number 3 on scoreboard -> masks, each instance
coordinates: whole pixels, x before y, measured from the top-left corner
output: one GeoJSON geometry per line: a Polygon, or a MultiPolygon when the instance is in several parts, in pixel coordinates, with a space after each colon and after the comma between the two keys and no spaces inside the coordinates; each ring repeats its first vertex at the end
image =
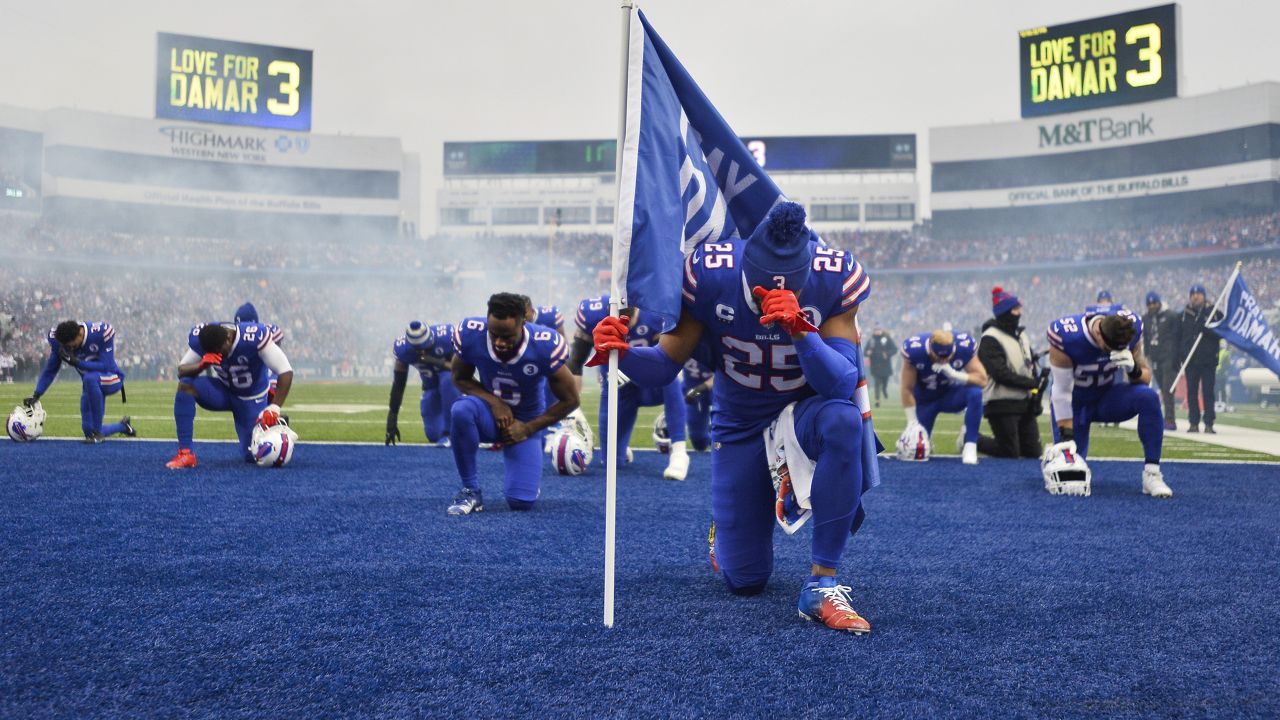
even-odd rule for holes
{"type": "Polygon", "coordinates": [[[267,108],[272,114],[286,116],[295,116],[299,109],[299,95],[300,69],[297,63],[284,60],[272,60],[267,67],[267,74],[272,76],[287,75],[288,79],[280,82],[279,92],[288,98],[283,102],[274,98],[267,98],[267,108]]]}
{"type": "Polygon", "coordinates": [[[1160,51],[1162,47],[1162,39],[1161,28],[1156,23],[1148,23],[1131,27],[1125,33],[1125,44],[1132,45],[1142,40],[1147,40],[1147,45],[1138,50],[1138,60],[1147,63],[1147,69],[1141,71],[1134,69],[1127,70],[1125,78],[1130,87],[1143,87],[1157,84],[1162,78],[1163,72],[1160,51]]]}

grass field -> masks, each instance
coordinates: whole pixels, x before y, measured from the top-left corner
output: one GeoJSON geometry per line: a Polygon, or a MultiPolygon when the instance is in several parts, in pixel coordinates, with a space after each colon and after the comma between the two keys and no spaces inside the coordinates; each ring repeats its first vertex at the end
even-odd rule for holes
{"type": "MultiPolygon", "coordinates": [[[[286,409],[303,441],[383,442],[389,386],[378,385],[299,382],[290,394],[286,409]]],[[[173,438],[175,434],[172,416],[173,383],[128,382],[128,405],[121,405],[117,396],[108,399],[106,418],[109,422],[126,413],[131,415],[142,438],[173,438]]],[[[60,437],[80,437],[79,404],[80,387],[69,370],[42,400],[49,417],[45,433],[60,437]]],[[[1280,461],[1276,456],[1197,443],[1177,432],[1165,435],[1164,457],[1174,459],[1280,461]]],[[[1092,433],[1092,457],[1141,458],[1141,449],[1134,431],[1099,426],[1092,433]]],[[[1219,423],[1280,431],[1280,409],[1255,406],[1238,406],[1236,413],[1221,415],[1219,423]]],[[[876,428],[886,446],[890,446],[906,425],[896,393],[875,414],[876,428]]],[[[196,418],[196,440],[231,439],[235,436],[229,415],[199,411],[196,418]]],[[[404,443],[425,443],[419,419],[416,393],[409,391],[401,409],[399,423],[404,443]]],[[[955,453],[954,441],[961,428],[961,415],[941,415],[934,430],[935,452],[942,455],[955,453]]],[[[632,443],[637,448],[652,447],[650,428],[659,408],[643,408],[632,443]]],[[[0,407],[10,408],[31,392],[28,385],[0,385],[0,407]]],[[[597,383],[585,382],[582,403],[584,410],[594,423],[600,400],[597,383]]],[[[1041,418],[1043,437],[1048,438],[1048,415],[1041,418]]]]}

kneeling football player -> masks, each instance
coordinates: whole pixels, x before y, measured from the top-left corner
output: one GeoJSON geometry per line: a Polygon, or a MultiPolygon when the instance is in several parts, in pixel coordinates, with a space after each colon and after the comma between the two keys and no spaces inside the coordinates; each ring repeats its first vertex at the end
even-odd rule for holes
{"type": "Polygon", "coordinates": [[[530,510],[540,493],[543,450],[541,440],[543,430],[567,417],[578,406],[579,398],[573,376],[566,367],[569,346],[555,329],[527,322],[524,296],[501,292],[489,298],[487,316],[467,318],[457,326],[454,337],[453,381],[463,395],[451,408],[452,451],[463,487],[447,510],[449,515],[460,516],[484,510],[476,463],[480,442],[501,442],[504,464],[503,493],[511,510],[530,510]],[[558,401],[546,408],[542,391],[544,377],[558,401]]]}
{"type": "Polygon", "coordinates": [[[964,427],[961,450],[963,464],[978,464],[977,446],[983,410],[983,389],[987,382],[987,374],[976,354],[976,344],[970,335],[942,330],[907,337],[902,348],[901,397],[908,424],[908,433],[914,425],[921,425],[931,438],[935,421],[939,413],[964,413],[964,427]]]}

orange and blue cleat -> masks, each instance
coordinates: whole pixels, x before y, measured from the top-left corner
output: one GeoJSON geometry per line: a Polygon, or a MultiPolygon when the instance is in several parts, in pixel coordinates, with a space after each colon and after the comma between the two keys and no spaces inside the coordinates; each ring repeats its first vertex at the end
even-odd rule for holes
{"type": "Polygon", "coordinates": [[[799,597],[799,617],[810,621],[822,623],[832,629],[860,634],[870,633],[871,625],[850,606],[849,586],[838,585],[834,577],[822,577],[819,581],[807,583],[799,597]]]}

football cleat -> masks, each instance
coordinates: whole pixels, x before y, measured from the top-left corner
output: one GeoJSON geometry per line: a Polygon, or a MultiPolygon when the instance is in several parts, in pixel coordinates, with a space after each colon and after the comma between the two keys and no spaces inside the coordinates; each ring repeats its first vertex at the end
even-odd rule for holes
{"type": "Polygon", "coordinates": [[[458,494],[452,504],[448,508],[446,513],[450,516],[461,516],[483,511],[482,495],[480,489],[463,488],[458,494]]]}
{"type": "Polygon", "coordinates": [[[804,619],[825,624],[829,628],[861,635],[870,632],[871,625],[850,606],[849,586],[838,585],[833,577],[822,577],[819,581],[807,583],[799,597],[799,616],[804,619]]]}
{"type": "Polygon", "coordinates": [[[978,453],[976,443],[964,443],[962,451],[962,463],[966,465],[978,465],[978,453]]]}
{"type": "Polygon", "coordinates": [[[451,448],[452,446],[451,440],[450,436],[445,435],[436,445],[439,447],[444,448],[451,448]]]}
{"type": "Polygon", "coordinates": [[[1153,468],[1144,468],[1142,475],[1142,490],[1144,494],[1152,496],[1154,498],[1171,498],[1173,495],[1172,491],[1164,481],[1161,469],[1158,466],[1153,468]]]}
{"type": "Polygon", "coordinates": [[[676,451],[671,454],[668,464],[663,474],[664,479],[670,480],[681,481],[685,480],[688,471],[690,459],[687,451],[676,451]]]}
{"type": "Polygon", "coordinates": [[[173,469],[180,469],[193,468],[197,466],[197,462],[195,454],[190,449],[180,449],[176,456],[166,464],[166,468],[173,469]]]}
{"type": "Polygon", "coordinates": [[[715,544],[716,528],[715,520],[712,520],[708,535],[709,560],[713,571],[719,573],[720,570],[716,556],[715,544]]]}
{"type": "Polygon", "coordinates": [[[125,416],[121,418],[120,423],[123,427],[121,434],[127,437],[137,437],[137,431],[131,423],[131,416],[125,416]]]}
{"type": "Polygon", "coordinates": [[[105,440],[105,436],[98,432],[90,432],[85,434],[83,442],[85,444],[89,444],[93,445],[102,444],[105,440]]]}
{"type": "Polygon", "coordinates": [[[631,464],[634,460],[634,454],[632,448],[628,447],[625,454],[625,459],[627,464],[631,464]]]}

